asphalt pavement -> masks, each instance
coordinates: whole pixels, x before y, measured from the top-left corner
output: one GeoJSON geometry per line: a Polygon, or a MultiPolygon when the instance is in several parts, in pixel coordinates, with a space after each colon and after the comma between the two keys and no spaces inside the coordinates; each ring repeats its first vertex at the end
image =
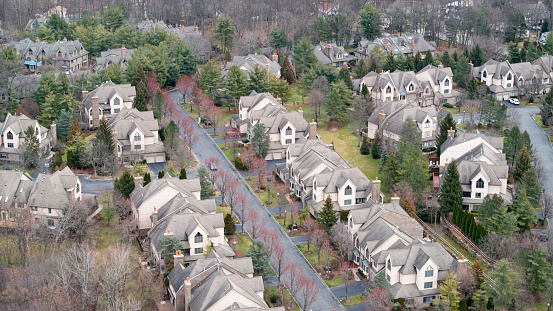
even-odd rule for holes
{"type": "MultiPolygon", "coordinates": [[[[253,208],[257,210],[260,217],[264,222],[263,226],[268,229],[277,232],[280,242],[287,252],[289,262],[297,263],[303,271],[306,278],[312,280],[318,288],[319,293],[317,299],[308,306],[307,310],[345,310],[326,285],[317,275],[317,273],[306,260],[267,209],[253,192],[223,153],[217,146],[209,135],[194,121],[194,128],[199,136],[199,141],[192,149],[200,162],[204,162],[210,156],[214,156],[219,158],[221,162],[220,168],[228,171],[234,178],[240,182],[240,188],[253,208]]],[[[178,91],[169,92],[176,102],[181,95],[178,91]]],[[[299,293],[294,296],[301,305],[304,300],[302,295],[299,293]]],[[[187,112],[179,105],[177,105],[185,114],[189,116],[187,112]]],[[[247,225],[246,231],[252,230],[247,225]]]]}
{"type": "Polygon", "coordinates": [[[79,175],[76,175],[80,178],[82,190],[83,193],[90,194],[98,195],[102,192],[106,190],[113,190],[113,181],[110,179],[94,180],[90,180],[90,175],[77,174],[79,175]]]}

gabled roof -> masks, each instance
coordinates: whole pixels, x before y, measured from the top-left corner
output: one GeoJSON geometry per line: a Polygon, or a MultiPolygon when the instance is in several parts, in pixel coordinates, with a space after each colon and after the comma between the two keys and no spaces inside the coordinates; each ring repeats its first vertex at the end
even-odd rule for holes
{"type": "Polygon", "coordinates": [[[296,133],[305,132],[309,130],[309,125],[307,122],[299,112],[292,111],[292,112],[277,113],[275,116],[262,118],[258,121],[264,124],[268,130],[270,134],[274,133],[278,133],[289,123],[293,125],[296,129],[296,133]]]}
{"type": "Polygon", "coordinates": [[[242,69],[242,67],[246,68],[246,73],[253,72],[256,66],[257,66],[264,70],[267,70],[267,62],[268,64],[270,73],[276,75],[280,72],[281,66],[276,62],[268,58],[264,55],[256,54],[249,54],[246,56],[242,56],[234,55],[233,60],[227,63],[225,68],[228,70],[235,65],[242,69]]]}
{"type": "Polygon", "coordinates": [[[481,139],[489,144],[493,147],[498,150],[503,150],[504,137],[488,136],[478,131],[474,133],[469,133],[465,132],[461,133],[454,137],[448,137],[446,141],[442,145],[441,149],[443,154],[449,147],[458,145],[474,139],[481,139]]]}
{"type": "Polygon", "coordinates": [[[357,192],[361,192],[365,196],[372,192],[372,182],[356,167],[351,168],[338,168],[329,173],[319,174],[315,177],[318,187],[325,187],[324,190],[325,193],[336,193],[345,183],[349,181],[355,185],[357,189],[357,192]]]}
{"type": "Polygon", "coordinates": [[[41,133],[45,133],[49,130],[40,125],[37,120],[31,119],[24,114],[16,115],[10,115],[9,111],[4,122],[0,124],[0,134],[4,135],[5,131],[9,128],[14,132],[12,133],[21,137],[25,137],[24,131],[28,129],[26,128],[31,127],[34,129],[37,124],[40,128],[41,133]]]}
{"type": "Polygon", "coordinates": [[[31,189],[33,185],[32,177],[26,173],[17,171],[0,170],[0,203],[2,206],[9,207],[14,202],[26,202],[31,189]]]}
{"type": "Polygon", "coordinates": [[[158,122],[155,119],[152,111],[139,111],[134,108],[129,109],[121,109],[108,123],[109,128],[117,132],[117,140],[128,140],[132,132],[137,128],[143,133],[145,137],[153,137],[155,132],[159,130],[158,122]]]}
{"type": "Polygon", "coordinates": [[[174,189],[184,196],[188,197],[193,196],[193,192],[197,192],[201,189],[199,180],[198,178],[192,179],[164,178],[163,178],[161,179],[155,179],[153,180],[145,186],[141,184],[137,184],[130,196],[137,208],[146,200],[154,196],[166,187],[170,187],[174,189]]]}
{"type": "Polygon", "coordinates": [[[359,241],[359,248],[366,249],[370,253],[377,249],[384,243],[394,236],[398,237],[402,240],[405,245],[413,241],[413,238],[412,238],[382,218],[378,218],[369,226],[363,230],[359,230],[356,234],[356,236],[359,241]]]}
{"type": "Polygon", "coordinates": [[[28,206],[34,206],[56,208],[60,209],[69,204],[69,197],[68,190],[72,187],[73,191],[76,191],[75,186],[79,178],[67,167],[62,170],[58,171],[51,175],[39,174],[33,185],[28,200],[28,206]]]}
{"type": "Polygon", "coordinates": [[[508,179],[508,165],[489,165],[488,163],[480,161],[463,161],[465,160],[459,162],[458,168],[461,184],[466,185],[471,184],[472,179],[479,174],[483,175],[486,182],[487,182],[491,185],[502,186],[500,179],[508,179]]]}
{"type": "Polygon", "coordinates": [[[494,150],[484,143],[481,143],[472,149],[468,151],[464,154],[456,158],[457,163],[462,160],[471,161],[482,159],[480,157],[485,157],[491,161],[492,161],[494,165],[507,165],[506,154],[497,152],[497,150],[494,150]]]}
{"type": "Polygon", "coordinates": [[[299,174],[300,178],[307,174],[312,172],[315,168],[321,164],[324,164],[332,169],[341,168],[349,168],[351,167],[346,160],[343,159],[338,153],[322,143],[317,143],[312,145],[309,149],[302,153],[292,164],[292,168],[295,174],[299,174]]]}
{"type": "Polygon", "coordinates": [[[247,96],[241,96],[240,98],[240,102],[242,106],[243,107],[248,108],[248,111],[254,110],[256,105],[258,104],[265,99],[268,99],[271,105],[273,105],[277,106],[281,105],[277,99],[270,93],[268,92],[262,93],[258,93],[254,91],[253,91],[247,96]]]}
{"type": "Polygon", "coordinates": [[[116,93],[121,96],[124,102],[131,102],[134,97],[136,93],[135,87],[129,84],[116,84],[110,81],[108,81],[103,83],[96,89],[88,93],[86,97],[83,102],[88,110],[92,105],[92,98],[95,94],[98,98],[98,103],[103,104],[107,103],[112,96],[116,93]]]}
{"type": "Polygon", "coordinates": [[[426,73],[431,79],[430,81],[435,85],[439,84],[441,82],[447,77],[452,78],[453,74],[451,68],[447,67],[436,67],[432,65],[428,65],[422,69],[416,74],[420,81],[421,80],[427,80],[424,78],[426,73]]]}
{"type": "Polygon", "coordinates": [[[157,209],[158,213],[158,221],[169,215],[180,210],[188,210],[191,212],[198,213],[203,215],[208,214],[212,214],[216,212],[216,203],[214,199],[198,200],[193,196],[185,196],[179,193],[170,200],[165,204],[157,209]]]}
{"type": "Polygon", "coordinates": [[[375,124],[379,125],[379,117],[382,110],[386,118],[383,128],[390,132],[400,135],[402,134],[403,125],[404,121],[410,118],[420,124],[422,124],[427,117],[431,119],[435,120],[437,116],[437,112],[435,106],[421,107],[414,104],[401,101],[397,101],[393,102],[387,101],[377,108],[373,112],[369,118],[369,122],[375,124]]]}

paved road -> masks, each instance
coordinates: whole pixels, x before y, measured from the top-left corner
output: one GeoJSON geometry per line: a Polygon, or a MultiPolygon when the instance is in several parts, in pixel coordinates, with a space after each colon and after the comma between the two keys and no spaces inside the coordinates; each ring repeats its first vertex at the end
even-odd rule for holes
{"type": "MultiPolygon", "coordinates": [[[[295,245],[306,244],[307,244],[307,235],[298,235],[300,236],[296,236],[290,237],[290,238],[295,245]]],[[[335,294],[334,291],[333,293],[335,294]]]]}
{"type": "Polygon", "coordinates": [[[78,174],[79,179],[80,177],[82,188],[82,192],[88,194],[93,194],[98,195],[102,192],[106,190],[113,190],[113,183],[111,179],[103,180],[90,180],[90,175],[88,175],[78,174]]]}
{"type": "MultiPolygon", "coordinates": [[[[193,149],[200,162],[204,162],[209,156],[215,156],[220,158],[221,164],[221,168],[228,171],[239,181],[242,192],[246,197],[253,208],[257,210],[261,218],[265,222],[264,227],[278,233],[279,239],[288,254],[289,262],[298,263],[304,272],[305,277],[314,281],[319,290],[318,298],[307,308],[313,310],[345,310],[326,285],[316,274],[316,272],[301,254],[294,244],[281,228],[280,226],[238,173],[231,164],[223,153],[216,145],[208,134],[194,121],[194,128],[199,136],[199,140],[193,149]]],[[[181,95],[177,91],[172,91],[171,95],[176,102],[181,95]]],[[[300,292],[295,297],[300,304],[304,300],[300,292]]],[[[188,113],[179,105],[176,106],[188,115],[188,113]]],[[[245,230],[249,230],[248,225],[245,230]]]]}

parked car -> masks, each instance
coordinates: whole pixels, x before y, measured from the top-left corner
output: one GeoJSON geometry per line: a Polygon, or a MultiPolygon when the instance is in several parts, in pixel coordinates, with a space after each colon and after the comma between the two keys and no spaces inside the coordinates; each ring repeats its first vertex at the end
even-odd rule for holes
{"type": "Polygon", "coordinates": [[[509,99],[509,101],[511,104],[518,105],[520,104],[519,100],[516,98],[513,98],[509,99]]]}

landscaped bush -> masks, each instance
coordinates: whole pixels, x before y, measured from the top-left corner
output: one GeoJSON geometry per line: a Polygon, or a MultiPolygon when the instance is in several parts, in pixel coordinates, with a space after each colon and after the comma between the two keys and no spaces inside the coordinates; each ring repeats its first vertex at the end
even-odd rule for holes
{"type": "Polygon", "coordinates": [[[363,155],[367,155],[371,153],[371,148],[370,144],[366,138],[364,138],[362,144],[360,148],[360,153],[363,155]]]}
{"type": "Polygon", "coordinates": [[[272,304],[281,305],[282,302],[281,297],[280,295],[276,294],[272,295],[269,299],[272,304]]]}
{"type": "Polygon", "coordinates": [[[246,144],[250,142],[249,141],[246,137],[243,137],[242,140],[242,142],[246,144]]]}
{"type": "Polygon", "coordinates": [[[453,108],[455,107],[451,104],[447,103],[446,102],[443,106],[447,108],[453,108]]]}
{"type": "Polygon", "coordinates": [[[242,158],[238,157],[235,160],[235,165],[236,169],[241,170],[239,171],[244,171],[248,169],[243,163],[242,158]]]}

